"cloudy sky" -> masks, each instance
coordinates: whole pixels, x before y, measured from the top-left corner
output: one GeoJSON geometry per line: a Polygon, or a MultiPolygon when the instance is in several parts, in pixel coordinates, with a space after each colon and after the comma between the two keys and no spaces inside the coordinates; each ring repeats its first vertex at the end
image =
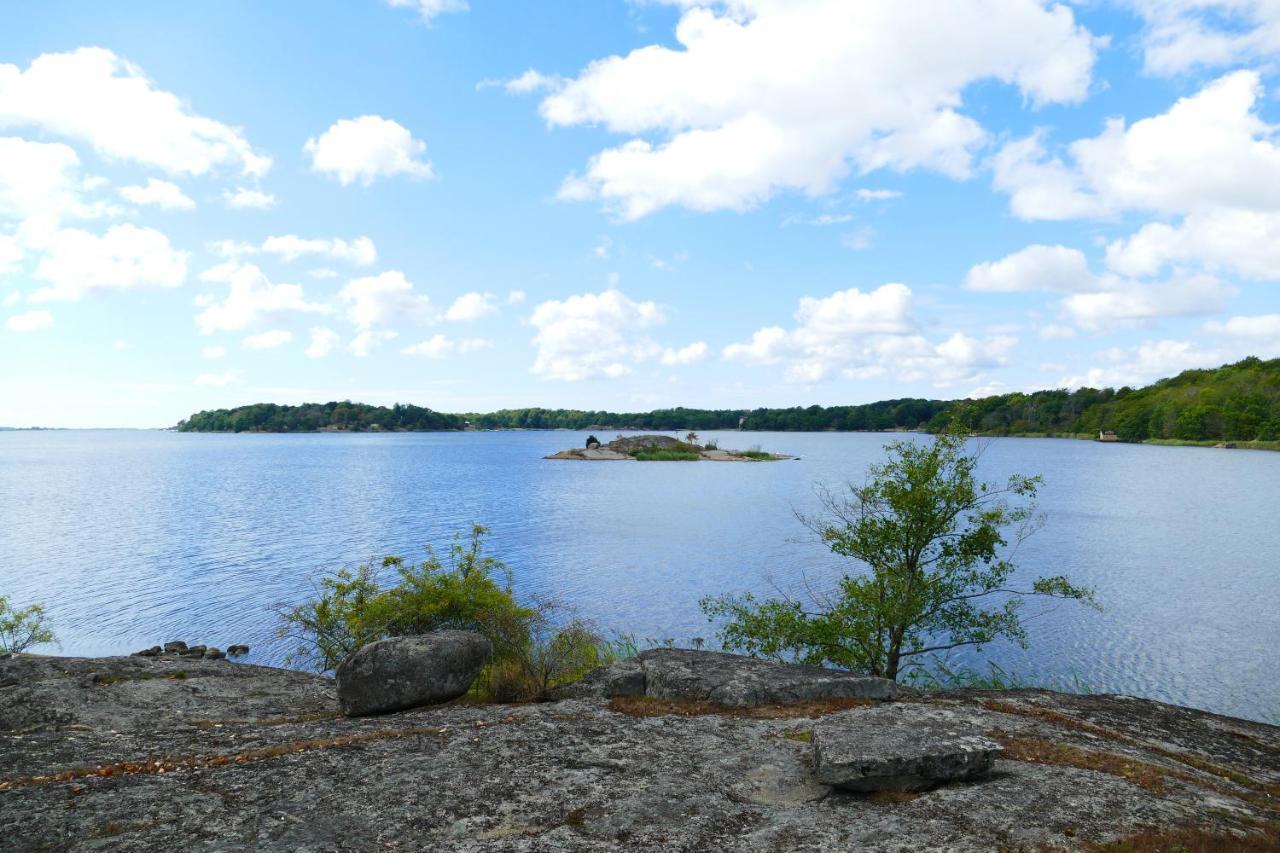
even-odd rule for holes
{"type": "Polygon", "coordinates": [[[167,426],[193,410],[260,401],[406,401],[454,412],[532,405],[627,409],[853,403],[900,396],[956,397],[1046,387],[1137,384],[1192,367],[1280,352],[1280,6],[1273,0],[1126,0],[1049,4],[1031,0],[542,0],[343,0],[339,2],[1,2],[0,19],[0,425],[167,426]]]}

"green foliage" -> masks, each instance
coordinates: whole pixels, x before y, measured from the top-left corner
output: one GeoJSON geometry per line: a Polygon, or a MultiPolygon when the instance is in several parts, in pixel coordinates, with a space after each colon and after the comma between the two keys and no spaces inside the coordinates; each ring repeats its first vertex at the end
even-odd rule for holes
{"type": "Polygon", "coordinates": [[[196,413],[176,426],[179,431],[200,432],[304,432],[327,431],[439,431],[464,429],[467,423],[461,416],[444,414],[413,405],[397,404],[389,408],[343,401],[292,406],[269,404],[254,404],[231,409],[221,409],[196,413]]]}
{"type": "Polygon", "coordinates": [[[580,678],[586,671],[626,655],[625,645],[609,643],[581,619],[558,625],[553,618],[558,609],[552,601],[516,602],[508,569],[502,562],[485,554],[482,541],[489,530],[476,524],[467,539],[455,538],[443,560],[429,547],[427,560],[416,565],[394,556],[377,563],[367,563],[355,570],[341,569],[319,580],[316,598],[281,611],[281,635],[299,641],[288,663],[308,665],[320,671],[332,671],[349,655],[368,643],[389,637],[423,634],[446,629],[475,630],[485,635],[494,646],[494,658],[477,681],[479,697],[496,701],[526,701],[544,698],[551,689],[580,678]],[[384,587],[380,578],[393,569],[398,582],[384,587]]]}
{"type": "Polygon", "coordinates": [[[929,443],[898,441],[887,445],[888,461],[872,467],[866,485],[849,485],[847,494],[822,490],[823,515],[799,519],[835,553],[858,561],[863,570],[841,576],[833,594],[808,606],[792,598],[758,601],[750,595],[704,599],[702,605],[709,618],[728,620],[719,633],[725,647],[758,656],[837,666],[893,679],[910,670],[924,655],[965,646],[981,647],[1001,637],[1026,643],[1020,612],[1025,597],[1038,596],[1093,601],[1091,591],[1071,585],[1065,577],[1040,578],[1021,590],[1008,585],[1016,566],[1005,554],[1006,530],[1020,543],[1039,523],[1033,504],[1040,478],[1013,475],[1002,486],[979,482],[974,474],[979,455],[966,453],[964,433],[949,429],[929,443]]]}
{"type": "Polygon", "coordinates": [[[45,621],[45,611],[41,605],[35,604],[21,610],[11,606],[5,596],[0,596],[0,654],[21,653],[33,646],[56,642],[56,637],[45,621]]]}
{"type": "Polygon", "coordinates": [[[696,452],[677,450],[650,449],[635,452],[631,456],[638,461],[697,461],[702,457],[696,452]]]}
{"type": "Polygon", "coordinates": [[[955,421],[960,408],[967,411],[964,422],[968,431],[988,435],[1080,436],[1113,429],[1124,442],[1163,439],[1227,441],[1280,440],[1280,360],[1247,359],[1213,370],[1191,370],[1144,388],[1055,390],[998,395],[975,400],[947,401],[905,398],[852,406],[817,406],[746,410],[661,409],[643,413],[534,408],[508,409],[490,413],[446,414],[415,406],[376,407],[348,402],[283,406],[262,404],[197,413],[177,426],[182,431],[250,431],[273,432],[313,431],[506,429],[639,430],[651,431],[744,429],[750,431],[864,431],[909,430],[939,432],[955,421]]]}
{"type": "Polygon", "coordinates": [[[280,635],[297,639],[298,645],[289,657],[290,664],[308,664],[320,671],[333,671],[342,660],[367,643],[388,637],[423,633],[454,628],[481,631],[494,643],[496,659],[509,658],[516,652],[512,645],[527,641],[530,624],[538,614],[531,608],[518,606],[512,594],[509,572],[502,563],[483,554],[483,538],[488,529],[476,524],[466,542],[455,538],[443,562],[429,547],[427,559],[416,565],[397,557],[387,557],[378,565],[367,563],[354,571],[343,568],[318,581],[317,598],[281,611],[280,635]],[[379,575],[394,568],[400,582],[384,589],[379,575]]]}

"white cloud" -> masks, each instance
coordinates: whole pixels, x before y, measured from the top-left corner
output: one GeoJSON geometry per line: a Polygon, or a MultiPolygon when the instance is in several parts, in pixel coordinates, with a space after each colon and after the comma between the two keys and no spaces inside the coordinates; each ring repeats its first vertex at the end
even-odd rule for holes
{"type": "Polygon", "coordinates": [[[1207,323],[1204,328],[1207,333],[1239,338],[1250,338],[1269,339],[1280,347],[1280,313],[1254,316],[1234,316],[1225,321],[1207,323]]]}
{"type": "Polygon", "coordinates": [[[333,176],[344,186],[358,181],[368,187],[376,178],[402,175],[412,178],[430,178],[434,175],[431,162],[419,159],[426,149],[425,143],[412,137],[409,131],[397,122],[374,115],[367,115],[352,119],[339,120],[318,137],[309,139],[303,148],[311,157],[313,170],[333,176]]]}
{"type": "Polygon", "coordinates": [[[527,295],[523,290],[513,290],[508,293],[506,300],[507,304],[512,305],[516,305],[521,304],[526,301],[527,295]]]}
{"type": "Polygon", "coordinates": [[[36,225],[41,233],[53,230],[65,218],[89,218],[99,216],[111,211],[104,205],[87,203],[84,198],[84,182],[80,175],[80,159],[73,149],[61,143],[41,143],[13,137],[0,137],[0,218],[29,222],[28,229],[36,225]]]}
{"type": "Polygon", "coordinates": [[[901,197],[902,193],[898,191],[882,189],[858,188],[855,194],[856,198],[861,201],[878,201],[889,200],[901,197]]]}
{"type": "Polygon", "coordinates": [[[660,358],[661,364],[669,366],[678,366],[695,364],[706,359],[709,353],[709,346],[704,342],[699,341],[678,349],[668,348],[664,349],[660,358]]]}
{"type": "Polygon", "coordinates": [[[383,343],[392,340],[398,336],[396,332],[367,329],[358,333],[348,345],[348,351],[357,357],[365,358],[383,343]]]}
{"type": "Polygon", "coordinates": [[[307,275],[313,278],[322,280],[329,279],[338,278],[340,274],[335,270],[327,268],[318,268],[307,271],[307,275]]]}
{"type": "Polygon", "coordinates": [[[469,7],[466,0],[386,0],[391,7],[408,7],[416,9],[422,22],[429,22],[439,15],[447,13],[463,12],[467,11],[469,7]]]}
{"type": "Polygon", "coordinates": [[[748,209],[781,191],[829,192],[851,170],[928,168],[956,178],[970,175],[972,152],[987,136],[977,121],[960,113],[965,91],[980,80],[1008,83],[1034,104],[1080,101],[1088,91],[1096,43],[1064,4],[1047,7],[1034,0],[937,0],[920,5],[887,0],[784,2],[774,0],[709,0],[684,10],[674,35],[679,47],[652,45],[595,61],[551,92],[541,103],[541,113],[551,126],[598,125],[635,138],[592,156],[582,175],[568,177],[560,191],[565,200],[600,199],[625,219],[635,219],[672,204],[700,211],[748,209]]]}
{"type": "Polygon", "coordinates": [[[538,91],[548,91],[556,89],[562,82],[562,78],[557,75],[547,75],[530,68],[516,78],[496,83],[505,89],[509,94],[526,94],[538,91]]]}
{"type": "Polygon", "coordinates": [[[1088,369],[1083,373],[1064,377],[1056,384],[1066,388],[1139,386],[1191,369],[1212,368],[1253,354],[1265,358],[1280,354],[1280,339],[1263,348],[1256,340],[1227,342],[1224,346],[1206,346],[1192,341],[1166,340],[1146,341],[1134,347],[1106,349],[1097,355],[1102,364],[1088,369]]]}
{"type": "Polygon", "coordinates": [[[348,282],[338,294],[339,300],[347,304],[347,317],[362,331],[394,321],[408,320],[426,322],[434,319],[432,307],[427,296],[416,293],[413,284],[399,271],[391,270],[378,275],[353,279],[348,282]]]}
{"type": "Polygon", "coordinates": [[[454,351],[456,347],[456,343],[441,334],[436,334],[430,338],[400,350],[402,354],[425,357],[433,359],[442,359],[454,351]]]}
{"type": "Polygon", "coordinates": [[[215,359],[225,357],[227,351],[225,347],[221,346],[208,346],[202,348],[201,353],[203,358],[210,359],[215,359]]]}
{"type": "Polygon", "coordinates": [[[3,300],[0,300],[0,306],[7,307],[12,307],[17,305],[21,300],[21,292],[14,290],[6,294],[3,300]]]}
{"type": "Polygon", "coordinates": [[[573,295],[563,300],[546,301],[536,306],[528,322],[537,329],[533,342],[538,352],[531,371],[545,378],[572,381],[600,378],[617,378],[630,373],[632,364],[659,356],[662,349],[645,337],[644,331],[665,321],[664,313],[655,302],[636,302],[617,289],[611,288],[602,292],[573,295]]]}
{"type": "Polygon", "coordinates": [[[140,287],[178,287],[186,278],[188,253],[173,248],[166,235],[154,229],[123,224],[111,226],[102,236],[77,229],[63,228],[42,241],[39,247],[44,254],[33,276],[50,284],[32,294],[30,301],[75,300],[98,289],[126,289],[140,287]]]}
{"type": "Polygon", "coordinates": [[[889,376],[906,381],[930,380],[939,386],[978,380],[982,369],[1003,365],[1017,339],[1003,334],[982,341],[957,332],[937,345],[918,333],[912,315],[912,292],[905,284],[891,283],[866,293],[854,288],[822,298],[803,297],[795,314],[796,325],[790,330],[777,326],[761,327],[748,342],[726,346],[723,359],[761,365],[783,364],[787,381],[802,383],[820,382],[836,374],[855,379],[889,376]]]}
{"type": "Polygon", "coordinates": [[[222,373],[203,373],[197,376],[194,383],[201,386],[218,387],[224,387],[230,385],[239,383],[239,371],[233,370],[229,370],[222,373]]]}
{"type": "Polygon", "coordinates": [[[258,266],[226,262],[201,274],[201,280],[227,282],[230,290],[222,301],[210,301],[195,318],[202,334],[208,335],[218,331],[237,332],[261,323],[297,313],[327,314],[332,310],[327,305],[307,302],[302,286],[294,284],[273,284],[258,266]]]}
{"type": "Polygon", "coordinates": [[[76,139],[90,145],[103,157],[145,164],[173,174],[203,175],[223,166],[236,167],[245,175],[260,176],[270,168],[271,158],[254,151],[240,130],[192,112],[182,98],[154,86],[139,68],[105,49],[89,47],[66,53],[46,53],[36,58],[24,72],[17,66],[0,64],[0,127],[34,127],[44,133],[76,139]]]}
{"type": "Polygon", "coordinates": [[[1104,292],[1072,294],[1062,301],[1062,309],[1079,326],[1090,330],[1108,329],[1145,323],[1156,318],[1197,316],[1219,312],[1234,290],[1211,275],[1195,275],[1154,284],[1146,284],[1116,279],[1104,292]]]}
{"type": "Polygon", "coordinates": [[[195,208],[195,202],[183,193],[182,189],[172,182],[149,178],[146,184],[121,187],[118,192],[125,200],[140,206],[154,206],[167,210],[190,210],[195,208]]]}
{"type": "Polygon", "coordinates": [[[231,209],[254,209],[265,210],[274,207],[277,203],[277,198],[272,194],[260,190],[239,186],[234,191],[228,190],[223,190],[223,198],[227,207],[231,209]]]}
{"type": "Polygon", "coordinates": [[[14,315],[6,320],[6,327],[11,331],[22,333],[31,332],[48,329],[54,325],[54,317],[48,310],[34,310],[14,315]]]}
{"type": "Polygon", "coordinates": [[[310,329],[310,342],[304,353],[311,358],[321,358],[327,356],[338,344],[340,340],[338,334],[332,330],[320,327],[310,329]]]}
{"type": "Polygon", "coordinates": [[[966,276],[964,286],[967,290],[985,292],[1059,291],[1064,292],[1090,291],[1098,288],[1097,278],[1089,271],[1087,259],[1080,250],[1057,245],[1033,244],[998,261],[981,263],[972,267],[966,276]]]}
{"type": "Polygon", "coordinates": [[[1009,193],[1014,214],[1025,219],[1062,219],[1109,215],[1129,210],[1179,214],[1215,209],[1280,210],[1280,195],[1274,189],[1280,181],[1280,147],[1272,139],[1272,131],[1254,110],[1263,90],[1258,72],[1242,70],[1206,84],[1197,94],[1180,99],[1167,112],[1126,125],[1122,118],[1110,119],[1101,135],[1075,141],[1068,146],[1069,159],[1048,156],[1041,135],[1009,143],[994,159],[996,188],[1009,193]]]}
{"type": "Polygon", "coordinates": [[[1280,211],[1216,210],[1189,214],[1177,225],[1159,222],[1147,224],[1126,239],[1114,241],[1107,248],[1107,264],[1112,269],[1125,275],[1150,276],[1159,273],[1168,265],[1197,264],[1211,271],[1229,272],[1255,280],[1280,280],[1280,211]]]}
{"type": "Polygon", "coordinates": [[[369,237],[361,236],[349,241],[342,239],[306,239],[295,235],[269,236],[260,247],[262,252],[276,255],[286,262],[290,262],[307,255],[320,255],[348,262],[357,266],[366,266],[375,263],[377,259],[377,253],[375,245],[369,237]]]}
{"type": "Polygon", "coordinates": [[[293,337],[292,332],[277,329],[246,337],[243,342],[244,348],[256,350],[276,348],[292,341],[293,337]]]}
{"type": "Polygon", "coordinates": [[[1180,74],[1201,67],[1217,67],[1272,60],[1280,50],[1280,7],[1272,0],[1129,0],[1147,24],[1143,37],[1145,70],[1150,73],[1164,75],[1180,74]]]}
{"type": "Polygon", "coordinates": [[[15,236],[0,234],[0,275],[16,269],[25,256],[25,253],[15,236]]]}
{"type": "Polygon", "coordinates": [[[470,292],[457,297],[445,313],[445,319],[456,322],[473,321],[497,311],[497,297],[491,293],[470,292]]]}

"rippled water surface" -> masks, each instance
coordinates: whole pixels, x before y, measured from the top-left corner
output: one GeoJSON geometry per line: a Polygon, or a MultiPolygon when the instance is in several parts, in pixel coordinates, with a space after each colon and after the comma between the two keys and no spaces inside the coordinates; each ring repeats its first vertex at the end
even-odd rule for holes
{"type": "MultiPolygon", "coordinates": [[[[553,594],[602,627],[657,639],[715,636],[696,604],[704,594],[798,588],[803,577],[818,586],[838,575],[842,563],[806,538],[792,510],[814,510],[813,483],[860,479],[889,437],[872,434],[718,433],[724,447],[754,444],[802,456],[799,461],[768,464],[584,463],[542,460],[545,453],[581,444],[585,433],[199,435],[152,432],[0,432],[0,592],[18,602],[43,601],[66,654],[126,653],[168,639],[253,645],[253,662],[278,663],[286,650],[274,636],[273,605],[306,598],[317,572],[384,554],[417,555],[425,543],[443,544],[476,519],[492,527],[492,551],[510,565],[521,592],[553,594]]],[[[1105,612],[1061,605],[1030,622],[1031,649],[998,645],[956,661],[981,664],[989,659],[1027,679],[1145,696],[1280,723],[1280,454],[1006,438],[992,443],[983,457],[982,473],[992,479],[1014,472],[1045,475],[1041,501],[1048,522],[1018,553],[1025,574],[1062,574],[1095,587],[1105,612]]]]}

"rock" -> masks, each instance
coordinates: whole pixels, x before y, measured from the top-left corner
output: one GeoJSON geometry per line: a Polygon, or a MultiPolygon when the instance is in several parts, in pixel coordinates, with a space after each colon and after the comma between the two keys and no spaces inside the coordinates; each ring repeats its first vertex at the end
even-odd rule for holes
{"type": "Polygon", "coordinates": [[[816,778],[822,783],[852,791],[911,791],[929,789],[948,782],[975,779],[989,774],[1002,749],[999,744],[978,733],[980,729],[958,722],[939,721],[923,706],[895,704],[836,713],[814,724],[812,735],[816,778]]]}
{"type": "Polygon", "coordinates": [[[239,644],[235,644],[228,647],[227,652],[228,656],[236,657],[245,655],[249,653],[250,649],[249,645],[239,644]]]}
{"type": "Polygon", "coordinates": [[[162,654],[162,648],[159,646],[155,646],[133,653],[133,656],[142,657],[157,657],[162,654]]]}
{"type": "Polygon", "coordinates": [[[225,658],[225,654],[220,650],[215,647],[209,647],[204,652],[203,657],[207,659],[221,659],[225,658]]]}
{"type": "Polygon", "coordinates": [[[767,704],[782,704],[829,698],[852,698],[891,700],[897,696],[897,685],[892,681],[823,668],[783,664],[717,652],[676,649],[655,649],[642,652],[635,657],[588,673],[579,684],[569,686],[557,694],[565,697],[645,695],[655,698],[704,701],[731,707],[750,707],[767,704]]]}
{"type": "Polygon", "coordinates": [[[178,655],[184,657],[203,657],[207,647],[204,645],[197,645],[178,652],[178,655]]]}
{"type": "Polygon", "coordinates": [[[339,665],[336,672],[339,703],[343,713],[350,717],[390,712],[443,702],[464,695],[492,653],[491,643],[479,633],[464,631],[443,631],[431,634],[392,638],[371,643],[358,650],[339,665]]]}
{"type": "Polygon", "coordinates": [[[183,641],[172,641],[164,643],[163,650],[166,653],[178,653],[187,650],[187,644],[183,641]]]}

